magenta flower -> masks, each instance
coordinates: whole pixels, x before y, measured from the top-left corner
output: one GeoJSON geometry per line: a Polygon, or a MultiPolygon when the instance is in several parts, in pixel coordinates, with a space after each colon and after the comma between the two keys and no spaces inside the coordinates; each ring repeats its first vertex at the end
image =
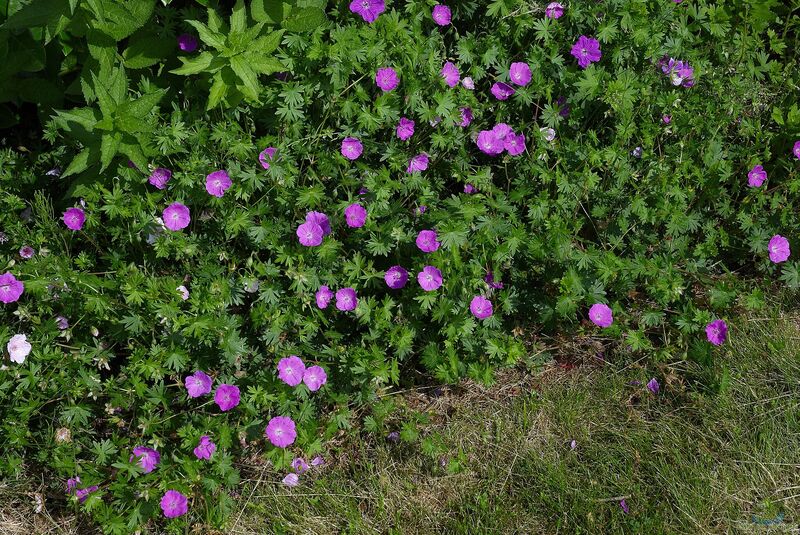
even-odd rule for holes
{"type": "Polygon", "coordinates": [[[461,118],[460,127],[466,127],[470,125],[473,119],[473,114],[471,108],[467,107],[460,108],[461,118]]]}
{"type": "Polygon", "coordinates": [[[499,100],[506,100],[510,97],[515,93],[515,89],[507,84],[500,82],[496,82],[491,89],[491,93],[499,100]]]}
{"type": "Polygon", "coordinates": [[[512,83],[521,86],[526,86],[530,81],[532,77],[531,69],[527,63],[521,62],[516,62],[511,64],[509,71],[509,77],[512,83]]]}
{"type": "Polygon", "coordinates": [[[24,285],[21,281],[17,280],[13,274],[9,272],[7,272],[0,276],[0,301],[6,304],[16,302],[20,297],[24,291],[24,285]]]}
{"type": "Polygon", "coordinates": [[[800,159],[800,140],[799,140],[794,143],[793,150],[793,152],[794,156],[798,159],[800,159]]]}
{"type": "Polygon", "coordinates": [[[142,468],[144,473],[151,473],[160,462],[160,455],[156,450],[142,446],[138,446],[133,449],[133,453],[129,460],[133,461],[134,457],[138,458],[137,464],[142,468]]]}
{"type": "Polygon", "coordinates": [[[314,223],[320,226],[323,232],[323,236],[328,236],[331,232],[331,228],[329,220],[327,215],[320,212],[312,211],[307,213],[305,221],[308,223],[314,223]]]}
{"type": "Polygon", "coordinates": [[[206,189],[208,193],[216,197],[221,198],[232,183],[228,173],[224,170],[218,170],[207,175],[206,180],[206,189]]]}
{"type": "Polygon", "coordinates": [[[460,81],[460,74],[456,65],[449,61],[446,62],[441,71],[441,74],[445,81],[448,86],[452,88],[458,85],[460,81]]]}
{"type": "Polygon", "coordinates": [[[176,202],[170,205],[163,211],[162,218],[166,228],[173,231],[177,231],[187,227],[189,224],[191,219],[188,207],[180,203],[176,202]]]}
{"type": "Polygon", "coordinates": [[[365,224],[367,213],[366,209],[358,203],[353,203],[344,210],[347,225],[352,228],[360,228],[365,224]]]}
{"type": "Polygon", "coordinates": [[[490,317],[493,313],[493,306],[491,301],[482,296],[478,295],[472,299],[470,306],[470,310],[473,316],[480,320],[490,317]]]}
{"type": "Polygon", "coordinates": [[[278,362],[278,375],[281,380],[288,385],[294,387],[301,383],[306,369],[304,363],[300,358],[294,355],[290,355],[289,357],[283,358],[278,362]]]}
{"type": "Polygon", "coordinates": [[[327,381],[327,375],[323,368],[319,366],[311,366],[304,371],[303,378],[303,383],[312,391],[318,391],[327,381]]]}
{"type": "Polygon", "coordinates": [[[471,184],[465,184],[464,187],[464,193],[467,194],[472,194],[476,192],[477,191],[475,187],[471,184]]]}
{"type": "Polygon", "coordinates": [[[78,489],[75,494],[77,498],[80,503],[84,503],[88,497],[88,495],[98,490],[99,487],[97,485],[93,485],[86,488],[78,489]]]}
{"type": "Polygon", "coordinates": [[[172,174],[171,170],[164,168],[157,168],[153,170],[148,179],[149,183],[154,186],[158,189],[161,190],[165,188],[167,183],[171,178],[172,174]]]}
{"type": "Polygon", "coordinates": [[[478,133],[476,140],[478,147],[482,152],[488,155],[495,156],[501,154],[505,147],[504,141],[495,134],[493,130],[484,130],[478,133]]]}
{"type": "Polygon", "coordinates": [[[211,440],[209,436],[203,435],[205,436],[201,436],[197,447],[193,451],[197,459],[209,460],[213,454],[216,450],[216,446],[211,440]]]}
{"type": "Polygon", "coordinates": [[[404,141],[410,139],[414,133],[415,129],[415,122],[404,117],[401,117],[398,125],[396,131],[397,137],[404,141]]]}
{"type": "Polygon", "coordinates": [[[207,394],[211,392],[213,380],[205,372],[197,370],[191,375],[185,378],[184,382],[187,393],[190,398],[196,398],[207,394]]]}
{"type": "Polygon", "coordinates": [[[625,499],[621,499],[619,503],[620,506],[625,514],[629,514],[629,507],[626,502],[625,499]]]}
{"type": "Polygon", "coordinates": [[[564,15],[564,9],[563,5],[558,2],[552,2],[546,6],[545,10],[545,14],[547,18],[553,19],[557,19],[564,15]]]}
{"type": "Polygon", "coordinates": [[[292,444],[295,440],[297,435],[295,423],[291,418],[282,416],[272,417],[265,430],[265,434],[271,443],[277,447],[284,448],[292,444]]]}
{"type": "Polygon", "coordinates": [[[589,311],[589,319],[599,327],[606,328],[612,325],[613,321],[613,314],[611,308],[606,305],[601,303],[593,304],[589,311]]]}
{"type": "Polygon", "coordinates": [[[292,464],[291,462],[291,467],[297,474],[301,474],[305,472],[309,469],[309,466],[303,458],[298,457],[298,458],[293,459],[292,464]]]}
{"type": "Polygon", "coordinates": [[[289,487],[296,487],[299,483],[299,478],[298,474],[294,473],[288,473],[282,480],[283,484],[289,487]]]}
{"type": "Polygon", "coordinates": [[[31,246],[27,246],[27,245],[20,248],[19,253],[20,257],[24,259],[29,259],[33,257],[35,253],[35,251],[31,246]]]}
{"type": "Polygon", "coordinates": [[[188,504],[187,497],[178,491],[174,490],[167,490],[160,501],[160,505],[164,515],[167,518],[177,518],[187,513],[188,509],[188,504]]]}
{"type": "Polygon", "coordinates": [[[432,18],[437,25],[441,26],[445,26],[451,23],[451,11],[449,7],[445,5],[440,4],[435,6],[432,11],[432,18]]]}
{"type": "Polygon", "coordinates": [[[223,383],[219,385],[215,391],[214,398],[215,403],[217,404],[221,411],[225,412],[237,406],[240,401],[240,391],[237,386],[223,383]]]}
{"type": "Polygon", "coordinates": [[[85,214],[83,210],[79,208],[69,208],[64,212],[63,217],[63,221],[66,226],[70,229],[76,231],[81,230],[82,227],[85,221],[85,214]]]}
{"type": "Polygon", "coordinates": [[[321,309],[326,309],[334,295],[327,285],[322,285],[318,290],[315,295],[316,305],[321,309]]]}
{"type": "Polygon", "coordinates": [[[472,78],[470,77],[465,77],[462,81],[462,86],[469,90],[474,90],[474,82],[472,78]]]}
{"type": "Polygon", "coordinates": [[[495,135],[500,141],[505,141],[506,137],[513,134],[513,131],[509,125],[505,123],[498,123],[493,127],[492,131],[495,135]]]}
{"type": "Polygon", "coordinates": [[[595,39],[582,35],[571,49],[571,53],[578,61],[579,66],[583,69],[587,68],[591,63],[599,61],[602,55],[599,42],[595,39]]]}
{"type": "Polygon", "coordinates": [[[503,289],[505,285],[501,282],[496,282],[493,274],[490,270],[484,278],[484,280],[490,288],[495,289],[503,289]]]}
{"type": "Polygon", "coordinates": [[[354,289],[349,287],[338,290],[335,295],[336,299],[336,308],[341,311],[353,311],[357,306],[357,295],[354,289]]]}
{"type": "Polygon", "coordinates": [[[297,228],[296,233],[302,245],[308,247],[317,246],[322,243],[324,233],[322,227],[315,223],[306,222],[302,224],[297,228]]]}
{"type": "Polygon", "coordinates": [[[407,169],[407,173],[411,174],[411,173],[423,171],[427,169],[429,163],[429,159],[428,155],[424,153],[420,153],[410,159],[407,169]]]}
{"type": "Polygon", "coordinates": [[[427,210],[427,206],[425,205],[421,205],[417,207],[415,211],[415,215],[420,215],[424,214],[427,210]]]}
{"type": "Polygon", "coordinates": [[[180,50],[186,52],[194,52],[198,46],[198,42],[197,38],[190,34],[185,33],[178,36],[177,39],[178,45],[180,50]]]}
{"type": "Polygon", "coordinates": [[[671,115],[666,114],[662,116],[662,120],[664,124],[668,125],[670,124],[672,119],[671,116],[671,115]]]}
{"type": "Polygon", "coordinates": [[[695,84],[693,77],[693,68],[687,63],[689,62],[678,61],[672,58],[666,59],[666,57],[659,61],[664,74],[669,76],[671,83],[675,86],[691,87],[695,84]]]}
{"type": "Polygon", "coordinates": [[[435,230],[421,230],[416,239],[416,244],[419,249],[424,252],[429,253],[436,251],[440,245],[437,234],[435,230]]]}
{"type": "Polygon", "coordinates": [[[350,11],[361,16],[363,20],[370,24],[376,20],[380,14],[385,11],[385,4],[384,0],[353,0],[349,6],[350,11]]]}
{"type": "Polygon", "coordinates": [[[525,151],[526,147],[525,142],[525,136],[521,133],[517,135],[512,132],[512,133],[505,138],[504,143],[504,147],[508,153],[513,156],[521,154],[525,151]]]}
{"type": "Polygon", "coordinates": [[[399,83],[399,78],[397,73],[392,67],[386,67],[384,68],[378,69],[375,79],[376,85],[385,92],[391,91],[397,87],[399,83]]]}
{"type": "Polygon", "coordinates": [[[342,141],[341,148],[341,154],[345,157],[350,160],[356,160],[362,154],[363,150],[363,146],[359,139],[351,137],[347,137],[342,141]]]}
{"type": "Polygon", "coordinates": [[[69,478],[67,481],[66,493],[71,494],[77,487],[77,485],[81,483],[80,477],[78,476],[73,477],[75,478],[69,478]]]}
{"type": "Polygon", "coordinates": [[[433,291],[441,287],[443,281],[441,271],[435,267],[429,265],[424,267],[422,271],[418,273],[418,282],[423,289],[427,291],[433,291]]]}
{"type": "Polygon", "coordinates": [[[780,263],[786,261],[790,256],[790,245],[788,239],[779,235],[774,235],[769,242],[768,247],[770,260],[774,263],[780,263]]]}
{"type": "Polygon", "coordinates": [[[748,172],[748,183],[750,187],[760,187],[767,178],[767,174],[762,165],[756,165],[748,172]]]}
{"type": "Polygon", "coordinates": [[[660,389],[660,385],[656,378],[652,378],[646,385],[648,389],[651,393],[656,394],[658,393],[660,389]]]}
{"type": "Polygon", "coordinates": [[[270,168],[270,162],[273,160],[277,150],[275,147],[266,147],[259,155],[259,161],[264,169],[266,170],[270,168]]]}
{"type": "Polygon", "coordinates": [[[323,465],[325,463],[324,459],[320,456],[317,456],[311,460],[311,466],[315,467],[323,465]]]}
{"type": "Polygon", "coordinates": [[[397,265],[388,269],[385,274],[384,279],[389,288],[394,289],[400,289],[404,287],[408,281],[409,275],[407,270],[401,266],[397,265]]]}
{"type": "Polygon", "coordinates": [[[706,326],[706,332],[708,341],[714,345],[719,346],[723,344],[726,341],[728,329],[726,322],[723,320],[719,319],[711,322],[706,326]]]}

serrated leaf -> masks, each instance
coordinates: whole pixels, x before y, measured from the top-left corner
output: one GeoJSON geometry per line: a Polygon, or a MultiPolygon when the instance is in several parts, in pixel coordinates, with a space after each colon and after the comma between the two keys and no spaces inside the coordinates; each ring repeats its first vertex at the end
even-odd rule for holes
{"type": "Polygon", "coordinates": [[[171,56],[176,47],[174,40],[161,38],[155,34],[150,32],[138,33],[130,39],[129,46],[123,53],[123,58],[125,66],[132,69],[139,69],[148,67],[157,63],[161,60],[171,56]]]}
{"type": "Polygon", "coordinates": [[[69,5],[62,0],[39,0],[28,4],[12,14],[0,27],[0,28],[13,30],[20,29],[26,29],[45,26],[57,23],[60,17],[69,15],[69,5]]]}
{"type": "Polygon", "coordinates": [[[286,67],[277,58],[270,56],[249,56],[248,58],[253,69],[260,74],[270,74],[283,71],[286,67]]]}
{"type": "Polygon", "coordinates": [[[128,116],[140,119],[150,114],[153,109],[155,108],[166,93],[166,89],[161,89],[157,91],[143,95],[135,100],[126,102],[118,107],[117,112],[120,116],[128,116]]]}
{"type": "Polygon", "coordinates": [[[101,137],[101,151],[100,155],[101,171],[108,167],[116,154],[119,146],[119,140],[110,134],[106,134],[101,137]]]}
{"type": "Polygon", "coordinates": [[[83,171],[88,168],[90,155],[90,150],[86,148],[73,158],[73,159],[62,175],[63,178],[83,171]]]}
{"type": "Polygon", "coordinates": [[[210,110],[219,105],[226,96],[228,90],[228,86],[225,82],[222,75],[222,70],[213,76],[213,82],[209,94],[207,109],[210,110]]]}
{"type": "Polygon", "coordinates": [[[252,42],[248,47],[248,53],[264,54],[265,55],[270,54],[277,49],[280,44],[284,30],[278,30],[267,35],[254,40],[252,42]]]}
{"type": "Polygon", "coordinates": [[[209,68],[215,57],[211,52],[203,52],[195,57],[189,58],[184,57],[178,58],[183,62],[182,66],[171,71],[171,73],[181,75],[190,75],[202,72],[209,68]]]}
{"type": "Polygon", "coordinates": [[[225,46],[225,37],[218,32],[212,30],[207,26],[199,21],[189,20],[188,23],[196,29],[201,40],[206,44],[218,50],[223,50],[225,46]]]}
{"type": "Polygon", "coordinates": [[[312,31],[326,22],[327,18],[323,9],[312,7],[305,8],[296,8],[292,9],[288,17],[283,20],[281,24],[286,30],[297,32],[308,32],[312,31]]]}
{"type": "Polygon", "coordinates": [[[247,24],[247,12],[243,0],[237,0],[232,10],[232,13],[230,19],[230,25],[231,33],[242,33],[246,30],[247,24]]]}
{"type": "Polygon", "coordinates": [[[283,18],[284,14],[284,6],[283,2],[274,0],[252,0],[250,7],[251,11],[251,15],[254,20],[260,22],[266,22],[274,24],[279,24],[283,18]]]}
{"type": "Polygon", "coordinates": [[[99,20],[94,22],[94,27],[118,41],[128,37],[141,28],[149,21],[155,8],[156,0],[141,0],[122,2],[114,0],[103,0],[94,4],[99,20]]]}

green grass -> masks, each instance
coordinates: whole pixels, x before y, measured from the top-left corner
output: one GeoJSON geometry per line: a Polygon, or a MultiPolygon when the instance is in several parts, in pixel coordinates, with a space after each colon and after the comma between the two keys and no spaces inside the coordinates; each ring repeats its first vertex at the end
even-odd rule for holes
{"type": "Polygon", "coordinates": [[[681,369],[584,365],[568,371],[554,366],[536,374],[505,373],[491,389],[468,382],[435,398],[416,392],[403,396],[407,406],[424,412],[429,423],[418,425],[419,439],[395,444],[375,435],[354,436],[328,454],[329,465],[304,476],[301,485],[291,490],[279,484],[280,475],[269,471],[243,489],[241,512],[234,515],[228,533],[610,533],[784,533],[800,530],[800,329],[797,317],[750,319],[732,327],[730,343],[715,354],[718,369],[729,368],[718,392],[703,392],[686,381],[688,364],[679,365],[681,369]],[[645,382],[655,375],[663,386],[657,397],[631,381],[645,382]],[[752,521],[771,519],[783,514],[783,522],[769,527],[752,521]],[[623,495],[631,511],[625,515],[618,502],[623,495]],[[568,446],[572,438],[578,442],[575,451],[568,446]]]}

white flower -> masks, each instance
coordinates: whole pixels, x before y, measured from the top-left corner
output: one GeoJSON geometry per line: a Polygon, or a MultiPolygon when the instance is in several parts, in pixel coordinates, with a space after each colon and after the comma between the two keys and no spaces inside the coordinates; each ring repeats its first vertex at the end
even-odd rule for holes
{"type": "Polygon", "coordinates": [[[25,359],[31,351],[32,347],[30,343],[27,340],[26,335],[22,334],[17,334],[10,339],[7,346],[11,361],[20,364],[24,363],[25,359]]]}
{"type": "Polygon", "coordinates": [[[189,292],[187,288],[183,285],[180,286],[175,289],[181,294],[181,297],[183,301],[188,300],[189,296],[189,292]]]}
{"type": "Polygon", "coordinates": [[[556,133],[554,129],[546,127],[542,127],[544,128],[540,128],[540,130],[543,134],[545,139],[548,141],[552,141],[556,138],[556,133]]]}
{"type": "Polygon", "coordinates": [[[465,88],[469,90],[473,90],[474,88],[474,83],[472,78],[470,77],[466,77],[462,80],[462,84],[465,88]]]}

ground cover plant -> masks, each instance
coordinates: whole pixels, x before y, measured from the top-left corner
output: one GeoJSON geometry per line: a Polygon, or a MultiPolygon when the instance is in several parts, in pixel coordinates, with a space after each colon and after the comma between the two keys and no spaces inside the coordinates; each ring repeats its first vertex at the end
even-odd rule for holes
{"type": "MultiPolygon", "coordinates": [[[[491,381],[497,368],[532,359],[527,343],[535,332],[593,333],[602,359],[647,361],[650,365],[689,361],[708,371],[691,377],[693,388],[718,392],[730,374],[719,362],[735,334],[726,324],[737,310],[768,308],[762,285],[792,292],[800,285],[796,248],[800,154],[797,48],[798,1],[613,0],[543,4],[510,0],[459,3],[297,0],[293,2],[15,1],[0,1],[0,119],[2,124],[0,246],[0,339],[8,353],[0,373],[2,473],[8,479],[48,473],[52,492],[88,514],[109,534],[156,528],[179,532],[197,522],[222,528],[229,520],[241,479],[236,460],[256,452],[283,474],[286,485],[301,485],[318,452],[388,388],[417,379],[491,381]]],[[[378,413],[363,423],[377,432],[378,413]]]]}

